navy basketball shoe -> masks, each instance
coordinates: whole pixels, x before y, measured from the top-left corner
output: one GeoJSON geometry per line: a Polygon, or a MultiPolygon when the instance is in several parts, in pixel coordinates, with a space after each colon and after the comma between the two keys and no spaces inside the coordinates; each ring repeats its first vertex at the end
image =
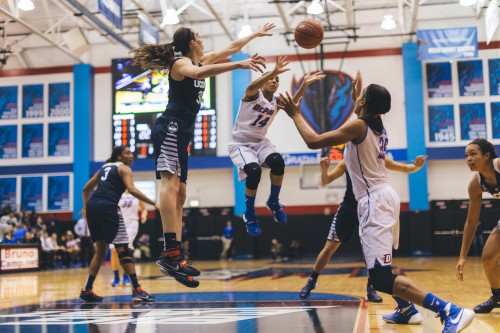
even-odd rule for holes
{"type": "Polygon", "coordinates": [[[412,303],[409,307],[405,308],[396,307],[396,312],[390,315],[386,315],[382,317],[384,321],[388,323],[399,324],[420,324],[423,320],[422,316],[412,303]]]}

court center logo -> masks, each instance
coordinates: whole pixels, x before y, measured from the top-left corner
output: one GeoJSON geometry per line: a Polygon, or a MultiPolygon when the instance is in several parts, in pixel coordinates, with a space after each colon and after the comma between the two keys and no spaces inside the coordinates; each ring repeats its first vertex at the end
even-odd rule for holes
{"type": "Polygon", "coordinates": [[[172,134],[177,132],[178,130],[178,125],[176,121],[171,121],[168,125],[168,127],[167,128],[169,133],[173,133],[172,134]]]}

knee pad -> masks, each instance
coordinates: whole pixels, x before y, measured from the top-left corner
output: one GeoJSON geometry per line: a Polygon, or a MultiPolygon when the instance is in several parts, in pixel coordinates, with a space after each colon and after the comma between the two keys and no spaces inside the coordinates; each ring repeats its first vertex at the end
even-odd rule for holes
{"type": "Polygon", "coordinates": [[[369,279],[374,288],[378,291],[393,295],[393,289],[395,280],[397,275],[393,274],[391,266],[377,266],[369,270],[369,279]]]}
{"type": "Polygon", "coordinates": [[[260,181],[262,172],[260,165],[254,162],[253,162],[244,166],[243,170],[244,170],[247,175],[246,182],[246,187],[251,190],[256,190],[260,181]]]}
{"type": "Polygon", "coordinates": [[[271,169],[271,173],[277,176],[280,176],[284,174],[285,164],[283,157],[278,153],[271,153],[265,160],[266,165],[271,169]]]}
{"type": "Polygon", "coordinates": [[[133,254],[131,250],[129,249],[127,244],[122,244],[118,245],[114,245],[117,250],[119,259],[121,265],[128,264],[134,264],[133,254]]]}

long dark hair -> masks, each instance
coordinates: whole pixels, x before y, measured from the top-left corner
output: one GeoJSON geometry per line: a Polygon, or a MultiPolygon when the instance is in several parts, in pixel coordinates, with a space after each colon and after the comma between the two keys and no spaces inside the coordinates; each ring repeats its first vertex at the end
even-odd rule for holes
{"type": "Polygon", "coordinates": [[[364,90],[364,94],[366,101],[366,110],[365,114],[361,117],[373,131],[380,135],[384,131],[384,126],[380,115],[387,113],[391,108],[391,96],[389,92],[385,87],[375,84],[371,84],[364,90]]]}
{"type": "Polygon", "coordinates": [[[118,160],[118,156],[120,156],[127,147],[125,146],[115,146],[113,149],[111,156],[106,161],[106,163],[110,163],[117,162],[118,160]]]}
{"type": "Polygon", "coordinates": [[[175,52],[179,52],[186,57],[190,50],[190,41],[195,39],[194,34],[190,28],[180,27],[174,34],[172,43],[162,44],[147,44],[141,47],[132,49],[130,53],[134,53],[133,64],[139,64],[143,70],[164,70],[170,68],[173,60],[175,52]]]}
{"type": "Polygon", "coordinates": [[[471,142],[467,145],[469,145],[473,144],[478,145],[483,155],[487,153],[490,153],[490,159],[492,160],[498,157],[494,147],[492,143],[491,143],[485,139],[476,139],[471,142]]]}

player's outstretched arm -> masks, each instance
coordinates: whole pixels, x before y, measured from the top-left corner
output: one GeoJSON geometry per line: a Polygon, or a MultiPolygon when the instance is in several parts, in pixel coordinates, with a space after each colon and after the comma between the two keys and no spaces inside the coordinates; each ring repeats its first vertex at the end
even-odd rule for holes
{"type": "Polygon", "coordinates": [[[276,58],[275,68],[271,71],[266,73],[260,77],[249,84],[242,99],[245,101],[250,101],[254,100],[258,97],[259,91],[265,84],[266,82],[274,77],[279,75],[291,69],[285,67],[290,63],[285,56],[281,55],[276,58]]]}
{"type": "Polygon", "coordinates": [[[229,43],[226,47],[210,52],[205,53],[199,61],[204,65],[213,64],[230,56],[238,52],[247,44],[252,40],[258,37],[268,36],[272,36],[273,34],[268,32],[276,26],[275,24],[271,23],[267,23],[256,31],[246,37],[240,38],[229,43]]]}
{"type": "Polygon", "coordinates": [[[133,178],[133,174],[131,168],[128,166],[123,164],[119,166],[119,171],[122,178],[124,184],[129,193],[138,199],[156,207],[157,206],[155,201],[154,201],[149,198],[138,189],[135,186],[133,178]]]}
{"type": "Polygon", "coordinates": [[[316,71],[318,72],[312,72],[305,75],[304,77],[301,85],[297,91],[292,98],[292,100],[296,103],[299,99],[303,97],[308,86],[314,82],[325,78],[325,74],[320,71],[316,71]]]}
{"type": "Polygon", "coordinates": [[[329,156],[325,156],[327,157],[323,157],[320,161],[320,166],[322,171],[321,176],[321,186],[325,186],[330,183],[342,176],[346,171],[346,166],[344,161],[342,160],[335,168],[330,171],[328,171],[330,164],[330,160],[329,156]]]}
{"type": "Polygon", "coordinates": [[[418,155],[415,160],[413,160],[411,164],[408,164],[397,162],[389,158],[385,158],[385,165],[387,169],[394,171],[402,172],[407,173],[413,173],[421,169],[425,163],[426,160],[428,156],[418,155]]]}

